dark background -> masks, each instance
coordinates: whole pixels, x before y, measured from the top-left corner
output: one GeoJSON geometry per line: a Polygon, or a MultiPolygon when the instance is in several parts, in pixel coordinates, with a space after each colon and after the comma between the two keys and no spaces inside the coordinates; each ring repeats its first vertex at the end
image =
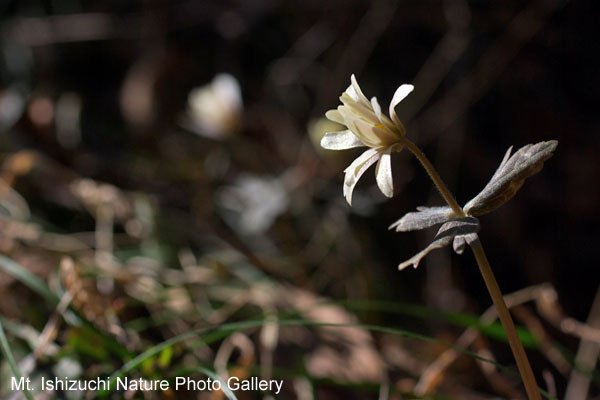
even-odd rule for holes
{"type": "MultiPolygon", "coordinates": [[[[491,302],[470,252],[459,257],[445,250],[431,256],[418,270],[397,271],[395,266],[425,246],[434,232],[397,233],[386,230],[391,223],[419,205],[442,205],[442,200],[408,151],[393,155],[396,197],[387,201],[376,188],[371,170],[357,184],[355,207],[349,208],[342,196],[343,169],[360,153],[352,150],[334,154],[320,150],[309,137],[310,124],[336,105],[353,72],[367,97],[376,96],[384,110],[398,85],[413,82],[416,90],[397,108],[410,136],[432,160],[462,205],[484,188],[508,147],[554,139],[560,141],[555,154],[539,174],[529,179],[513,200],[482,219],[481,238],[502,290],[507,293],[542,282],[552,283],[565,314],[585,322],[599,284],[598,261],[600,117],[599,9],[594,1],[310,1],[46,1],[4,1],[0,9],[0,97],[13,90],[23,102],[23,108],[3,119],[0,149],[3,159],[24,149],[33,150],[77,175],[112,184],[124,190],[148,193],[156,202],[164,229],[158,236],[170,246],[187,245],[200,254],[215,243],[236,248],[256,262],[272,278],[336,299],[365,299],[422,303],[450,311],[482,313],[491,302]],[[180,123],[191,88],[206,84],[223,71],[239,79],[244,105],[241,127],[237,134],[217,140],[198,135],[180,123]],[[243,233],[220,202],[219,193],[246,173],[283,180],[290,201],[267,228],[258,233],[243,233]],[[31,105],[40,97],[54,103],[67,92],[81,99],[79,142],[71,147],[59,143],[55,123],[37,121],[31,105]],[[216,173],[205,170],[209,157],[227,160],[216,173]],[[137,119],[127,112],[127,101],[147,110],[137,119]],[[125,90],[140,92],[122,100],[125,90]]],[[[27,200],[34,216],[68,233],[94,229],[93,219],[56,201],[58,188],[40,173],[17,179],[14,188],[27,200]]],[[[394,317],[365,312],[360,320],[389,324],[400,323],[394,317]]],[[[555,331],[557,340],[574,352],[578,341],[555,331]]],[[[498,360],[511,363],[508,350],[500,345],[498,360]]],[[[533,356],[534,370],[546,365],[542,357],[533,356]]],[[[559,395],[564,390],[565,380],[557,376],[559,395]]]]}

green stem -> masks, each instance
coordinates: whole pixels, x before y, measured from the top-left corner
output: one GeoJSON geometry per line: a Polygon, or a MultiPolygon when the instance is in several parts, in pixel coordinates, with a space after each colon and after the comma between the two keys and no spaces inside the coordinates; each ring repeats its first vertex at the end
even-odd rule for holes
{"type": "MultiPolygon", "coordinates": [[[[541,400],[541,396],[530,364],[511,317],[483,248],[479,239],[470,245],[487,288],[497,311],[500,320],[506,333],[509,344],[514,356],[526,390],[527,395],[530,400],[541,400]]],[[[411,141],[407,138],[403,138],[403,143],[417,158],[429,175],[436,187],[447,203],[458,216],[465,217],[466,215],[433,166],[422,151],[411,141]]]]}

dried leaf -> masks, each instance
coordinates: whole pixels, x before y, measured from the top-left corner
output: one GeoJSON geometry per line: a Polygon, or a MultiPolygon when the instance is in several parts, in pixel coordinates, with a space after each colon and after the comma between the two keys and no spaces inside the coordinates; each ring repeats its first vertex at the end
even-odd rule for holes
{"type": "Polygon", "coordinates": [[[512,147],[508,149],[503,160],[491,179],[482,191],[474,198],[465,205],[464,210],[466,214],[474,216],[481,216],[494,210],[502,205],[513,197],[523,184],[525,179],[535,174],[541,170],[544,162],[551,157],[558,143],[555,139],[550,141],[537,143],[524,146],[509,158],[512,147]]]}
{"type": "MultiPolygon", "coordinates": [[[[316,348],[306,348],[305,353],[305,366],[312,376],[322,378],[334,379],[341,382],[382,382],[385,376],[386,366],[369,331],[358,326],[348,327],[343,328],[330,326],[323,326],[313,330],[320,338],[316,341],[309,336],[304,339],[307,346],[311,343],[317,343],[316,348]]],[[[318,296],[310,292],[288,286],[281,286],[276,296],[276,300],[282,302],[284,308],[297,310],[305,319],[321,323],[348,324],[357,324],[357,317],[338,305],[330,303],[326,298],[318,296]]],[[[282,327],[283,342],[289,336],[297,340],[302,336],[304,330],[294,327],[282,327]]]]}
{"type": "Polygon", "coordinates": [[[446,206],[444,207],[417,207],[418,212],[411,212],[406,214],[400,219],[390,226],[389,229],[394,229],[398,232],[413,231],[428,228],[434,225],[445,222],[456,216],[453,212],[450,207],[446,206]]]}
{"type": "Polygon", "coordinates": [[[416,268],[422,259],[433,250],[448,246],[454,239],[454,249],[458,254],[462,254],[466,243],[470,244],[477,240],[477,233],[479,230],[479,222],[477,218],[473,217],[464,217],[444,223],[441,227],[433,241],[429,246],[398,266],[400,271],[410,265],[416,268]]]}

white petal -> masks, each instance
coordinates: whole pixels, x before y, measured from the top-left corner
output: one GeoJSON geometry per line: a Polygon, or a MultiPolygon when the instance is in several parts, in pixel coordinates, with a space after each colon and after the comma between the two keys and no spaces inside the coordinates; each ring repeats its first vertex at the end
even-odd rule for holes
{"type": "Polygon", "coordinates": [[[376,122],[377,118],[370,102],[363,103],[359,101],[355,101],[349,94],[345,92],[340,98],[340,100],[343,104],[343,107],[345,107],[353,112],[353,114],[358,115],[364,116],[365,118],[372,119],[376,122]]]}
{"type": "Polygon", "coordinates": [[[356,102],[360,102],[360,98],[354,87],[351,84],[342,95],[342,96],[345,94],[349,96],[352,100],[356,102]]]}
{"type": "Polygon", "coordinates": [[[326,133],[324,137],[321,140],[321,146],[326,149],[331,150],[343,150],[352,148],[365,146],[349,129],[344,131],[336,132],[332,132],[326,133]]]}
{"type": "Polygon", "coordinates": [[[392,114],[392,110],[405,98],[413,91],[414,87],[413,85],[409,84],[404,84],[399,87],[398,88],[394,94],[390,104],[390,114],[392,114]]]}
{"type": "Polygon", "coordinates": [[[376,149],[369,149],[365,151],[350,164],[343,172],[347,172],[351,170],[355,170],[360,167],[361,167],[363,163],[369,161],[370,157],[371,157],[378,154],[380,150],[376,149]]]}
{"type": "Polygon", "coordinates": [[[389,198],[393,197],[394,191],[393,187],[393,183],[391,163],[391,149],[389,148],[382,153],[376,168],[376,178],[377,184],[382,193],[389,198]]]}
{"type": "Polygon", "coordinates": [[[242,104],[241,89],[239,83],[235,77],[226,73],[222,73],[217,75],[216,75],[212,82],[212,87],[215,94],[232,107],[236,109],[242,109],[242,104]]]}
{"type": "Polygon", "coordinates": [[[379,120],[381,121],[381,117],[382,113],[381,112],[381,108],[375,96],[371,100],[371,104],[376,115],[379,120]]]}
{"type": "MultiPolygon", "coordinates": [[[[381,122],[377,118],[375,114],[372,109],[366,110],[359,110],[355,107],[350,106],[341,106],[340,111],[345,120],[346,126],[351,129],[349,124],[357,120],[361,120],[365,123],[371,126],[378,126],[382,129],[381,122]]],[[[364,109],[361,105],[360,107],[364,109]]]]}
{"type": "Polygon", "coordinates": [[[402,126],[398,117],[395,111],[395,107],[414,90],[414,86],[409,84],[402,84],[395,92],[390,104],[389,109],[389,114],[392,119],[394,123],[399,124],[402,126]]]}
{"type": "Polygon", "coordinates": [[[367,98],[363,93],[358,83],[354,74],[352,74],[351,77],[351,85],[354,90],[358,95],[361,102],[364,103],[368,104],[369,102],[367,98]]]}
{"type": "Polygon", "coordinates": [[[340,124],[345,125],[344,117],[341,114],[337,109],[332,109],[334,110],[330,110],[325,113],[326,118],[327,118],[332,121],[340,124]]]}
{"type": "Polygon", "coordinates": [[[357,182],[364,172],[374,163],[379,159],[379,151],[375,149],[369,149],[356,159],[354,161],[349,167],[345,169],[344,190],[344,196],[349,204],[351,205],[352,199],[352,193],[357,182]]]}
{"type": "MultiPolygon", "coordinates": [[[[346,126],[356,135],[361,142],[370,147],[381,147],[382,145],[381,137],[385,137],[389,136],[381,129],[377,127],[372,123],[365,121],[363,115],[354,113],[352,109],[346,106],[342,106],[338,108],[345,121],[346,126]]],[[[373,116],[375,118],[374,113],[373,116]]]]}
{"type": "Polygon", "coordinates": [[[387,144],[394,141],[395,137],[389,132],[371,123],[359,118],[350,121],[354,128],[353,130],[359,139],[371,147],[382,147],[387,144]]]}

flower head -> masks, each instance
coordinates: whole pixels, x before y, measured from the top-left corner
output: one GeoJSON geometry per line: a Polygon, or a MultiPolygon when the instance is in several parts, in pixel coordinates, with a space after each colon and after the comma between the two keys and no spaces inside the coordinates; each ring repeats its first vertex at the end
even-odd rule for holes
{"type": "Polygon", "coordinates": [[[189,93],[188,100],[188,116],[191,124],[190,128],[198,134],[215,139],[222,139],[237,132],[240,128],[242,117],[243,105],[241,91],[239,83],[235,77],[226,73],[220,73],[214,77],[211,83],[201,87],[195,88],[189,93]]]}
{"type": "Polygon", "coordinates": [[[346,126],[348,129],[341,131],[328,133],[321,139],[321,146],[326,149],[333,150],[343,150],[358,147],[370,147],[361,155],[345,170],[344,195],[349,204],[351,204],[353,190],[358,180],[367,169],[377,161],[376,176],[377,184],[383,194],[389,197],[393,197],[393,183],[391,165],[391,152],[403,150],[402,140],[405,134],[405,129],[394,109],[413,89],[413,85],[403,84],[396,90],[389,107],[389,118],[382,113],[380,106],[375,96],[369,101],[360,88],[354,75],[351,75],[351,84],[342,95],[340,99],[343,104],[334,110],[330,110],[325,114],[328,119],[346,126]]]}

